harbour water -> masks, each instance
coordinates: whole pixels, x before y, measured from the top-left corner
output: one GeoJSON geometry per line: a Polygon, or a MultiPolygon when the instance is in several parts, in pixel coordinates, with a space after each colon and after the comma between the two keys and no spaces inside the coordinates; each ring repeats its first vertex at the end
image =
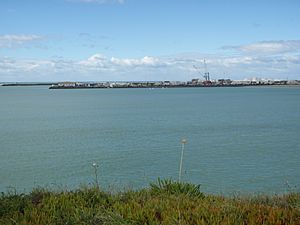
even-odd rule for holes
{"type": "Polygon", "coordinates": [[[161,89],[98,89],[50,90],[43,85],[33,87],[0,87],[0,191],[5,191],[12,187],[20,191],[28,191],[37,186],[74,189],[83,184],[92,184],[94,172],[92,165],[95,161],[98,165],[99,183],[105,187],[126,188],[140,188],[146,186],[158,177],[177,179],[178,175],[182,138],[187,138],[183,163],[183,180],[201,184],[203,191],[211,193],[280,193],[300,187],[300,87],[187,88],[161,89]]]}

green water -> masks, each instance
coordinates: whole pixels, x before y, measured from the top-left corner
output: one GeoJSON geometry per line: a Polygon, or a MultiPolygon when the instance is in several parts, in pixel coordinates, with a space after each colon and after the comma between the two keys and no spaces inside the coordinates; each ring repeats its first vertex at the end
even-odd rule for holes
{"type": "Polygon", "coordinates": [[[300,87],[217,88],[147,89],[92,89],[70,90],[49,90],[46,86],[34,87],[0,87],[0,192],[12,187],[20,191],[29,191],[36,186],[75,188],[83,184],[93,183],[93,161],[99,164],[99,183],[104,186],[116,188],[125,187],[140,188],[159,177],[172,177],[177,179],[181,147],[180,139],[187,138],[183,164],[183,180],[201,184],[204,191],[214,193],[254,192],[275,193],[282,193],[296,186],[299,190],[300,184],[300,87]]]}

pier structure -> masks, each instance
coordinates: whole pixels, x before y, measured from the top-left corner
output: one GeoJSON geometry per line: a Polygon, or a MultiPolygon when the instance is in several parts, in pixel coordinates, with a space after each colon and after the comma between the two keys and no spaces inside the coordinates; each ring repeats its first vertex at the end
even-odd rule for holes
{"type": "Polygon", "coordinates": [[[207,80],[202,80],[198,78],[195,78],[190,81],[159,81],[127,82],[62,82],[53,84],[48,88],[53,89],[69,89],[92,88],[147,88],[151,89],[156,88],[164,88],[197,87],[231,87],[252,86],[256,86],[279,85],[300,85],[300,80],[294,80],[290,81],[284,80],[265,80],[259,79],[253,80],[233,80],[229,79],[207,80]]]}

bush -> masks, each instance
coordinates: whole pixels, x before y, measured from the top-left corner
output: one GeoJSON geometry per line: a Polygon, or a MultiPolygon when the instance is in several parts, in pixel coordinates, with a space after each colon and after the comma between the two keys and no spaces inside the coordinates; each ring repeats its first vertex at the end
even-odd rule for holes
{"type": "Polygon", "coordinates": [[[184,183],[176,181],[174,181],[171,179],[167,179],[161,180],[163,179],[158,178],[157,183],[150,183],[150,192],[153,194],[166,194],[175,195],[182,194],[189,197],[204,198],[204,194],[200,191],[200,186],[199,184],[197,185],[189,183],[184,183]]]}

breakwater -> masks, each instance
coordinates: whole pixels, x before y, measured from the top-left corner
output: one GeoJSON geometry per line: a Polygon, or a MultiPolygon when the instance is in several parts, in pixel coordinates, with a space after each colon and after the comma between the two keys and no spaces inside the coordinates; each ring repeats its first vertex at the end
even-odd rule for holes
{"type": "Polygon", "coordinates": [[[260,86],[281,85],[300,85],[300,81],[292,81],[294,82],[283,80],[285,81],[272,81],[264,82],[258,81],[260,82],[254,81],[232,81],[228,79],[226,80],[222,79],[215,81],[199,81],[198,79],[194,79],[191,81],[184,82],[178,81],[169,81],[147,82],[64,82],[53,84],[48,88],[53,89],[71,89],[94,88],[178,88],[185,87],[183,88],[192,87],[232,87],[255,86],[260,86]]]}

